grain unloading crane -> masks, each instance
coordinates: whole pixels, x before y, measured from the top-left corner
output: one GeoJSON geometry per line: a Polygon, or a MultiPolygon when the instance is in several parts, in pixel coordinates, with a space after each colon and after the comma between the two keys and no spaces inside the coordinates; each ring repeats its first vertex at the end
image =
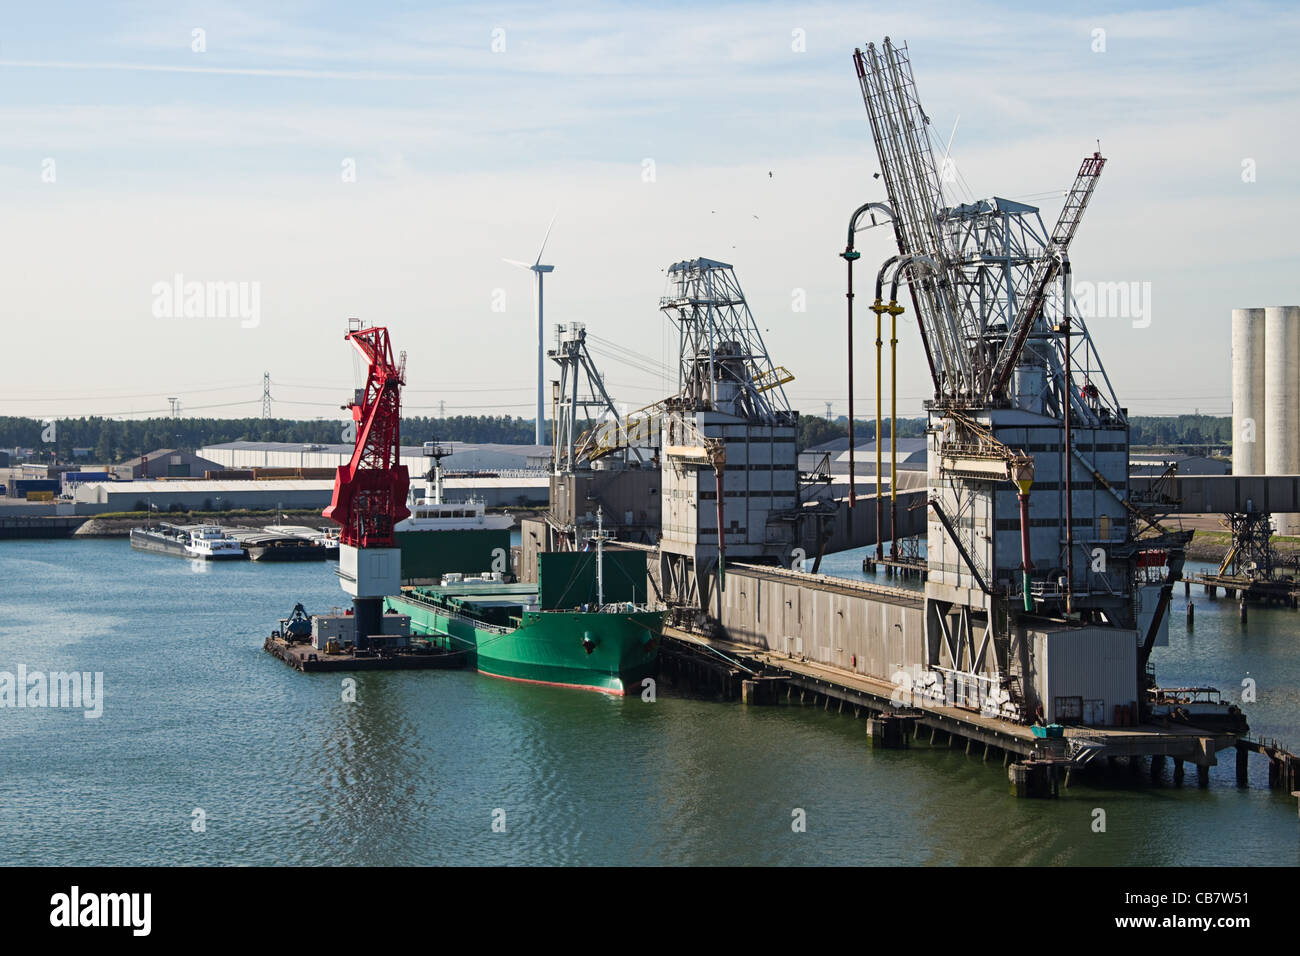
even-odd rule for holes
{"type": "Polygon", "coordinates": [[[853,62],[878,160],[885,201],[860,208],[850,223],[850,268],[853,231],[865,208],[891,225],[897,249],[881,268],[873,310],[878,317],[900,315],[898,286],[907,285],[933,386],[933,398],[926,402],[931,520],[928,527],[925,669],[953,674],[964,686],[978,688],[1016,677],[1049,718],[1079,695],[1125,706],[1141,699],[1146,649],[1166,616],[1171,585],[1181,571],[1181,543],[1176,533],[1138,540],[1128,518],[1138,516],[1127,495],[1129,424],[1071,293],[1069,250],[1107,161],[1096,151],[1081,161],[1053,227],[1047,228],[1037,207],[1003,197],[957,198],[968,188],[922,107],[907,46],[887,39],[853,51],[853,62]],[[1087,661],[1110,677],[1085,680],[1067,696],[1053,683],[1069,669],[1050,663],[1048,648],[1076,640],[1083,642],[1087,661]],[[995,667],[964,652],[951,636],[974,623],[999,650],[995,667]],[[1150,574],[1149,551],[1169,546],[1168,577],[1150,574]],[[1035,515],[1028,514],[1030,474],[1035,491],[1035,515]],[[1003,449],[1024,449],[1015,466],[1003,449]],[[892,272],[893,286],[887,299],[881,289],[892,272]]]}
{"type": "Polygon", "coordinates": [[[400,550],[396,546],[393,527],[411,514],[406,504],[409,487],[407,468],[400,463],[400,391],[405,379],[405,352],[395,362],[386,327],[361,328],[355,319],[345,337],[368,363],[367,381],[348,405],[356,430],[355,446],[349,462],[337,469],[331,504],[323,511],[323,516],[341,525],[338,571],[343,589],[353,598],[356,648],[364,651],[371,636],[381,634],[383,597],[400,592],[400,550]]]}

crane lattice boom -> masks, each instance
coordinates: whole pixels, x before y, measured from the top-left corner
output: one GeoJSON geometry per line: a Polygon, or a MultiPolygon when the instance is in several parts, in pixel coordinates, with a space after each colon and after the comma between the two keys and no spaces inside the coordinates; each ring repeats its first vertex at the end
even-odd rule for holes
{"type": "Polygon", "coordinates": [[[340,544],[360,548],[394,547],[394,526],[411,514],[405,503],[409,488],[409,478],[406,467],[400,464],[400,390],[405,378],[405,353],[395,364],[386,327],[373,327],[348,332],[346,337],[369,364],[367,380],[357,399],[348,405],[357,430],[355,447],[349,462],[337,469],[332,501],[322,515],[341,524],[340,544]]]}

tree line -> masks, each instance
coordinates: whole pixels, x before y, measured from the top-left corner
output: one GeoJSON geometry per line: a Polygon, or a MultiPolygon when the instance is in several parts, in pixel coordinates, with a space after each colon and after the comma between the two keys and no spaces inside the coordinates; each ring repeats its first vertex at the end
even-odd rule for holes
{"type": "MultiPolygon", "coordinates": [[[[31,448],[37,461],[74,461],[73,449],[90,449],[87,457],[97,464],[117,463],[163,448],[193,452],[202,446],[235,441],[280,442],[299,444],[344,444],[343,422],[321,420],[196,418],[192,417],[121,420],[93,416],[50,420],[0,416],[0,448],[31,448]]],[[[454,416],[443,418],[403,418],[401,432],[403,444],[416,445],[432,440],[477,443],[525,444],[534,441],[534,421],[508,416],[454,416]]]]}
{"type": "MultiPolygon", "coordinates": [[[[92,416],[44,421],[25,417],[0,417],[0,448],[32,448],[38,461],[74,461],[73,449],[89,449],[88,458],[96,464],[117,463],[164,447],[191,452],[205,445],[236,441],[281,442],[300,444],[344,444],[342,421],[247,418],[236,419],[182,417],[121,420],[92,416]]],[[[444,418],[416,417],[402,419],[401,434],[404,445],[419,445],[426,441],[515,444],[532,444],[534,437],[534,420],[508,416],[453,416],[444,418]]],[[[1130,421],[1130,444],[1143,446],[1208,445],[1231,443],[1232,418],[1203,415],[1180,415],[1164,417],[1131,416],[1130,421]]],[[[806,415],[799,417],[798,447],[805,450],[847,435],[847,417],[830,420],[820,416],[806,415]]],[[[898,421],[898,436],[903,438],[924,436],[926,418],[905,418],[898,421]]],[[[855,442],[868,443],[875,439],[875,421],[855,420],[855,442]]],[[[889,436],[887,419],[881,434],[889,436]]]]}

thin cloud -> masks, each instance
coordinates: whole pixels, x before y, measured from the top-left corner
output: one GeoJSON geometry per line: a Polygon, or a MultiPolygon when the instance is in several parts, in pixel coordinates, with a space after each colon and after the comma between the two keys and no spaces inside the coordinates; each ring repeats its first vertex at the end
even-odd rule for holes
{"type": "Polygon", "coordinates": [[[366,71],[340,71],[288,68],[197,66],[117,62],[85,62],[0,59],[0,67],[89,71],[118,71],[232,75],[354,81],[403,81],[436,79],[436,75],[366,71]]]}

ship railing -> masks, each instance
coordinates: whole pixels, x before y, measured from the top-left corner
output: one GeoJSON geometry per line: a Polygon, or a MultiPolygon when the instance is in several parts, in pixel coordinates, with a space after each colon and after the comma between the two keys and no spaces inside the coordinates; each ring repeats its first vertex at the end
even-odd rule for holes
{"type": "Polygon", "coordinates": [[[657,609],[646,603],[624,602],[613,602],[601,605],[597,608],[598,612],[605,613],[635,613],[653,611],[657,609]]]}
{"type": "Polygon", "coordinates": [[[416,592],[408,592],[402,595],[403,599],[431,608],[450,620],[454,620],[484,631],[500,634],[510,633],[512,629],[486,623],[459,612],[450,609],[444,605],[424,597],[416,592]]]}
{"type": "Polygon", "coordinates": [[[497,634],[510,634],[512,629],[496,625],[492,625],[459,612],[447,612],[448,618],[457,620],[470,626],[478,630],[485,631],[497,634]]]}

